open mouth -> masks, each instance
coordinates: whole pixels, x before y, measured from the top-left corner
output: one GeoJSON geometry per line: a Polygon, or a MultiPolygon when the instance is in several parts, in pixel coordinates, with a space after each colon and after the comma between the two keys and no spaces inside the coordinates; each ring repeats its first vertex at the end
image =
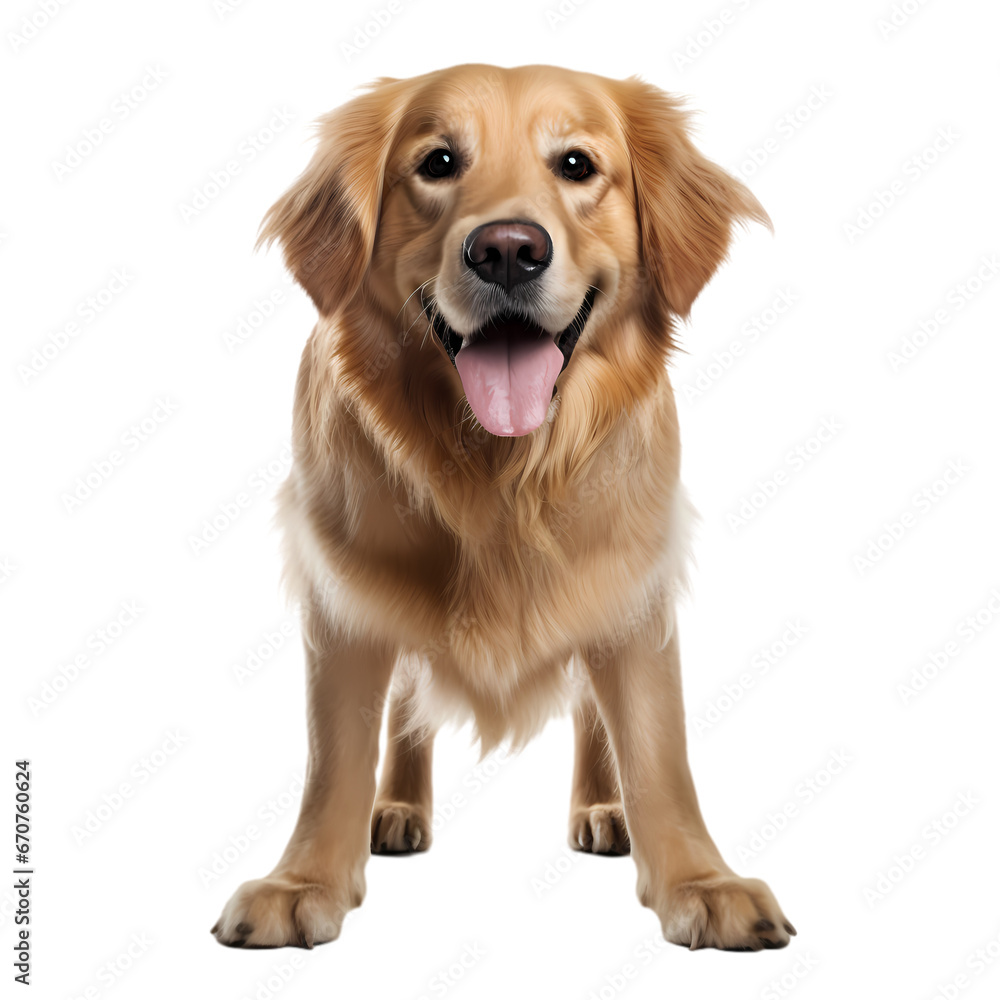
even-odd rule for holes
{"type": "Polygon", "coordinates": [[[499,313],[478,329],[463,347],[463,340],[438,313],[433,315],[428,304],[424,310],[432,321],[434,330],[459,373],[468,402],[476,417],[486,430],[498,436],[522,436],[536,429],[543,422],[555,390],[555,382],[568,363],[593,307],[597,290],[590,288],[574,320],[563,330],[554,335],[523,315],[510,312],[499,313]]]}

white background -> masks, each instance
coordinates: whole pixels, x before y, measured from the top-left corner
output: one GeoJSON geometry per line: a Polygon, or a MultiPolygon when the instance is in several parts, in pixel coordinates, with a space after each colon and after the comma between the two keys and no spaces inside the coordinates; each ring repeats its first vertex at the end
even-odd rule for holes
{"type": "MultiPolygon", "coordinates": [[[[999,591],[997,271],[982,263],[1000,251],[997,194],[997,7],[980,0],[907,0],[891,26],[892,2],[675,4],[588,0],[557,21],[555,0],[492,8],[449,0],[406,0],[363,50],[344,52],[375,6],[365,3],[70,2],[28,39],[24,24],[42,8],[15,1],[2,13],[2,275],[0,610],[2,616],[4,803],[13,803],[13,760],[33,760],[34,987],[43,998],[213,996],[695,997],[996,996],[1000,950],[996,701],[999,591]],[[296,775],[305,764],[303,663],[294,619],[282,603],[271,494],[284,472],[295,370],[315,313],[304,293],[286,283],[278,253],[252,254],[258,220],[308,161],[311,121],[378,75],[404,76],[467,61],[560,64],[618,77],[635,73],[692,99],[705,153],[745,177],[773,218],[776,232],[748,231],[696,305],[674,364],[683,427],[685,479],[701,514],[693,592],[680,621],[692,762],[709,826],[735,868],[768,880],[800,934],[786,951],[749,955],[664,947],[655,915],[635,900],[633,863],[564,853],[571,761],[570,721],[557,719],[520,757],[478,766],[467,732],[440,734],[434,763],[438,807],[461,796],[426,856],[370,862],[366,903],[348,918],[339,941],[310,953],[226,950],[208,932],[234,887],[271,869],[294,823],[296,775]],[[189,540],[242,490],[253,502],[198,556],[189,540]],[[64,496],[116,448],[126,461],[70,512],[64,496]],[[284,625],[282,647],[242,684],[233,669],[284,625]],[[944,669],[906,702],[898,687],[951,642],[944,669]],[[181,211],[233,160],[240,170],[196,215],[181,211]],[[142,611],[102,653],[96,635],[131,601],[142,611]],[[754,341],[744,331],[783,292],[795,303],[754,341]],[[763,673],[757,653],[781,641],[790,621],[807,632],[763,673]],[[234,349],[225,343],[275,290],[279,305],[234,349]],[[30,378],[22,369],[73,321],[78,332],[30,378]],[[104,118],[112,127],[69,171],[55,168],[104,118]],[[773,493],[741,526],[729,518],[761,483],[773,493]],[[451,986],[439,978],[473,944],[484,954],[451,986]],[[95,314],[86,305],[119,270],[129,281],[95,314]],[[210,882],[198,873],[229,847],[235,860],[210,882]],[[90,659],[72,682],[56,680],[79,653],[90,659]],[[920,348],[903,366],[890,363],[906,340],[920,348]],[[113,811],[104,802],[123,782],[132,793],[113,811]],[[152,756],[174,732],[182,741],[174,753],[152,756]],[[133,447],[130,426],[156,428],[133,447]],[[882,534],[878,561],[858,562],[882,534]],[[938,334],[919,332],[940,309],[938,334]]],[[[11,889],[0,889],[4,978],[11,976],[11,889]]]]}

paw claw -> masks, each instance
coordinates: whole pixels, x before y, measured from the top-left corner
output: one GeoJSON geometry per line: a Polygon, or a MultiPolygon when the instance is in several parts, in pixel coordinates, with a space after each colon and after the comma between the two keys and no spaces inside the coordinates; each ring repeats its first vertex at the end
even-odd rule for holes
{"type": "Polygon", "coordinates": [[[576,808],[571,815],[569,843],[573,849],[596,854],[611,855],[625,855],[630,853],[630,843],[622,807],[617,804],[595,804],[576,808]]]}
{"type": "Polygon", "coordinates": [[[759,940],[763,949],[774,950],[780,949],[786,947],[789,941],[775,941],[765,938],[759,938],[759,940]]]}
{"type": "MultiPolygon", "coordinates": [[[[687,946],[692,950],[708,947],[731,951],[753,951],[779,949],[787,946],[792,932],[769,888],[759,879],[743,879],[727,873],[674,884],[657,901],[649,903],[660,914],[665,938],[674,943],[687,946]]],[[[645,899],[656,899],[656,894],[647,889],[645,899]]]]}
{"type": "Polygon", "coordinates": [[[275,875],[242,884],[227,904],[215,928],[216,939],[223,945],[241,948],[267,948],[289,946],[311,948],[317,942],[334,940],[339,934],[342,922],[347,911],[361,899],[364,883],[360,865],[331,884],[312,878],[303,878],[291,875],[275,875]]]}
{"type": "Polygon", "coordinates": [[[373,810],[372,821],[371,852],[375,854],[404,854],[422,852],[431,845],[431,831],[428,813],[422,806],[404,802],[378,802],[373,810]]]}

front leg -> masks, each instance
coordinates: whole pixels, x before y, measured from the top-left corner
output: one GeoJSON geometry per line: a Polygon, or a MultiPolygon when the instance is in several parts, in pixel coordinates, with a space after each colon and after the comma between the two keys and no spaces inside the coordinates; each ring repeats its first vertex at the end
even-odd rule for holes
{"type": "Polygon", "coordinates": [[[702,947],[742,950],[785,947],[794,932],[767,885],[761,880],[740,878],[728,867],[709,834],[701,814],[687,758],[676,628],[666,647],[658,648],[653,637],[640,633],[609,651],[607,646],[583,651],[596,697],[615,754],[627,827],[638,872],[639,900],[658,914],[666,940],[695,949],[702,947]]]}
{"type": "Polygon", "coordinates": [[[369,854],[369,826],[374,796],[381,714],[396,653],[387,643],[347,636],[318,619],[319,612],[314,610],[306,629],[309,758],[301,808],[296,827],[280,861],[269,876],[242,884],[226,905],[212,932],[222,944],[252,947],[311,946],[337,938],[346,912],[361,903],[365,889],[364,866],[369,854]]]}

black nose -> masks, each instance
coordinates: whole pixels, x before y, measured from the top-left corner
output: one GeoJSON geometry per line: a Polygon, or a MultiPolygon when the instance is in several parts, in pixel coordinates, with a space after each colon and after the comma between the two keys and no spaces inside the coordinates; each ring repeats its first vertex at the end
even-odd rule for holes
{"type": "Polygon", "coordinates": [[[466,265],[474,271],[481,280],[501,285],[507,293],[515,286],[540,276],[552,259],[552,243],[548,233],[540,226],[530,222],[507,220],[491,222],[477,227],[465,238],[464,257],[466,265]]]}

